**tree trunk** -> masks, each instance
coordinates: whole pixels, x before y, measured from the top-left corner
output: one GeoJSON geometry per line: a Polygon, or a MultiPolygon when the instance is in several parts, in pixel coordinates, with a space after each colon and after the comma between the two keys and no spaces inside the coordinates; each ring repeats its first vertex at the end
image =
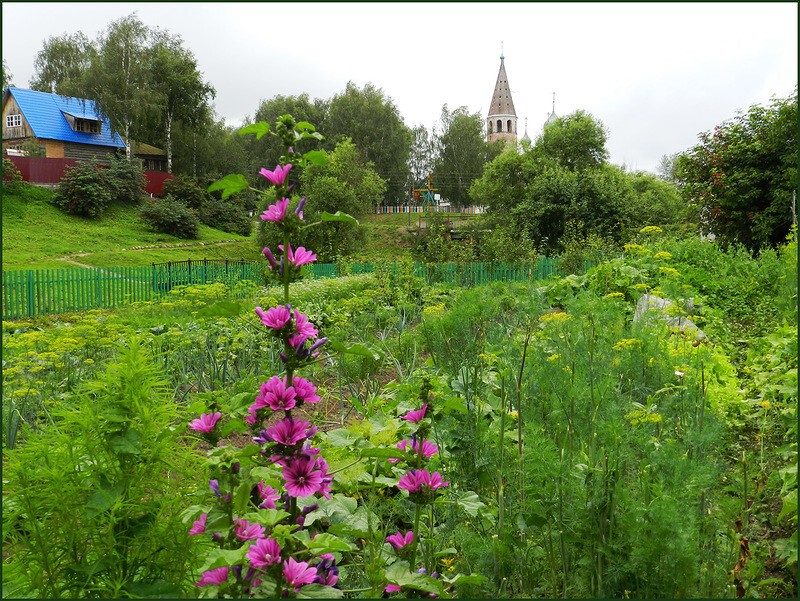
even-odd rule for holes
{"type": "Polygon", "coordinates": [[[166,141],[167,149],[166,147],[167,159],[167,172],[171,174],[172,172],[172,153],[171,134],[172,114],[168,110],[166,117],[166,141]]]}

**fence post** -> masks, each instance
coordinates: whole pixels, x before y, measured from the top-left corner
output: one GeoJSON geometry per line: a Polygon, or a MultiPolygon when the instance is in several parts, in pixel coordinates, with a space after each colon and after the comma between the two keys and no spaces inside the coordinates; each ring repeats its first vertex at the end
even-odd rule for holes
{"type": "Polygon", "coordinates": [[[189,285],[193,284],[192,280],[191,279],[191,258],[187,259],[187,285],[189,285]]]}
{"type": "Polygon", "coordinates": [[[35,292],[34,273],[32,270],[28,270],[26,276],[27,299],[28,307],[28,317],[33,317],[35,314],[35,292]]]}

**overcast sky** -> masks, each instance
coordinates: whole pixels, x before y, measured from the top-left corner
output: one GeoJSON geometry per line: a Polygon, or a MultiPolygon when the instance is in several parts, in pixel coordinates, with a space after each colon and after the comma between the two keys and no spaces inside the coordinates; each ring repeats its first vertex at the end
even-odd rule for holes
{"type": "Polygon", "coordinates": [[[440,3],[2,3],[2,52],[17,87],[28,87],[35,57],[47,37],[82,31],[92,40],[112,21],[135,12],[143,23],[179,34],[197,59],[205,80],[216,88],[215,111],[233,126],[255,113],[261,99],[307,92],[311,97],[327,99],[344,90],[348,80],[361,87],[370,81],[393,99],[407,125],[434,126],[445,103],[452,109],[462,105],[486,118],[500,63],[501,46],[521,131],[527,117],[529,137],[536,138],[550,110],[554,91],[556,113],[561,116],[582,108],[606,125],[612,163],[655,172],[661,156],[685,150],[697,142],[697,135],[754,104],[767,104],[772,96],[787,97],[798,84],[798,8],[796,3],[440,3]]]}

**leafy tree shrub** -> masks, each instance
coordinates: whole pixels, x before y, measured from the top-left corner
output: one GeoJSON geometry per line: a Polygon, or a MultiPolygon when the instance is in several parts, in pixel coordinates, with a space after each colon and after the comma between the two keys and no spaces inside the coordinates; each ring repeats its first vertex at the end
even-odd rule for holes
{"type": "Polygon", "coordinates": [[[22,181],[22,177],[19,171],[11,160],[3,157],[2,164],[2,179],[4,188],[11,189],[16,189],[22,181]]]}
{"type": "Polygon", "coordinates": [[[172,196],[176,200],[182,203],[191,209],[199,211],[207,204],[211,197],[209,193],[199,186],[193,181],[186,177],[181,176],[177,176],[166,181],[163,189],[164,195],[172,196]]]}
{"type": "Polygon", "coordinates": [[[792,195],[797,185],[797,91],[786,99],[774,99],[768,107],[757,105],[701,135],[699,144],[677,157],[675,167],[685,200],[699,210],[702,230],[714,233],[723,244],[739,242],[752,251],[768,246],[775,247],[784,241],[793,222],[792,195]]]}
{"type": "Polygon", "coordinates": [[[184,204],[169,196],[159,200],[148,200],[140,211],[140,215],[145,222],[156,231],[165,233],[179,237],[193,239],[198,237],[199,221],[196,215],[184,204]]]}
{"type": "Polygon", "coordinates": [[[128,204],[139,204],[145,198],[146,180],[143,171],[141,160],[135,159],[128,161],[125,157],[119,158],[115,157],[110,160],[108,169],[103,172],[103,178],[111,194],[112,200],[128,204]]]}
{"type": "Polygon", "coordinates": [[[200,212],[200,218],[203,223],[211,227],[227,232],[235,233],[244,236],[249,236],[251,231],[253,222],[249,215],[236,202],[217,200],[212,198],[204,205],[200,212]]]}
{"type": "Polygon", "coordinates": [[[107,179],[95,160],[88,162],[80,161],[74,166],[68,168],[61,180],[52,201],[53,204],[70,214],[98,218],[112,199],[112,194],[107,185],[107,179]]]}
{"type": "Polygon", "coordinates": [[[166,181],[164,187],[164,194],[172,197],[197,213],[202,223],[209,226],[223,231],[236,233],[245,236],[249,236],[252,226],[252,221],[246,210],[239,201],[246,198],[253,204],[249,190],[245,190],[224,200],[219,193],[210,193],[206,191],[207,186],[202,186],[188,178],[179,176],[166,181]]]}

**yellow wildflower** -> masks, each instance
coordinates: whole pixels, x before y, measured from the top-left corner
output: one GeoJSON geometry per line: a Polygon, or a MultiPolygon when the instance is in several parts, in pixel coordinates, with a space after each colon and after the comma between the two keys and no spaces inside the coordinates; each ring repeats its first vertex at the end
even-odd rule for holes
{"type": "Polygon", "coordinates": [[[641,345],[641,340],[637,339],[622,339],[615,344],[612,348],[614,350],[619,350],[630,349],[641,345]]]}
{"type": "Polygon", "coordinates": [[[620,292],[615,291],[605,295],[604,298],[624,298],[624,294],[620,292]]]}
{"type": "Polygon", "coordinates": [[[669,267],[658,267],[661,272],[671,276],[680,277],[681,274],[676,269],[669,267]]]}
{"type": "Polygon", "coordinates": [[[645,226],[638,231],[641,233],[662,233],[663,231],[660,227],[656,226],[645,226]]]}
{"type": "Polygon", "coordinates": [[[567,313],[563,312],[554,312],[545,314],[540,317],[540,321],[544,323],[551,322],[564,322],[570,319],[570,317],[567,313]]]}
{"type": "Polygon", "coordinates": [[[666,251],[660,251],[653,256],[653,259],[658,260],[669,260],[672,258],[672,254],[666,251]]]}

